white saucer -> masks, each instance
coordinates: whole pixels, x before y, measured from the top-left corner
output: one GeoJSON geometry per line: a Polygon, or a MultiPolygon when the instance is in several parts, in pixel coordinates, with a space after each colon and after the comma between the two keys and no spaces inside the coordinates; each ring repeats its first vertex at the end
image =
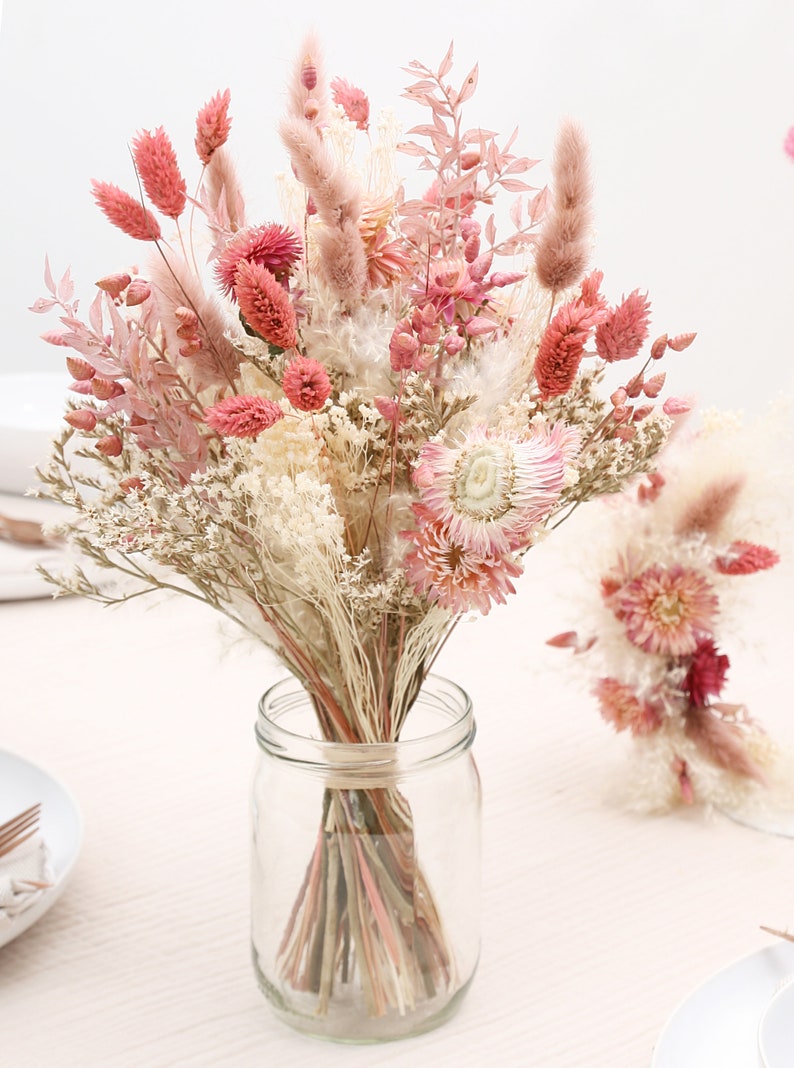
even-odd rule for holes
{"type": "Polygon", "coordinates": [[[790,980],[772,998],[763,1014],[758,1031],[758,1046],[762,1068],[790,1068],[794,1062],[794,972],[790,980]]]}
{"type": "Polygon", "coordinates": [[[26,930],[54,904],[62,892],[78,855],[82,838],[82,819],[77,803],[65,787],[43,770],[21,757],[0,749],[0,824],[36,802],[41,802],[40,828],[42,837],[49,849],[55,874],[54,883],[35,903],[15,917],[11,925],[0,928],[0,946],[5,945],[26,930]]]}
{"type": "MultiPolygon", "coordinates": [[[[682,1001],[665,1026],[655,1047],[651,1068],[754,1068],[759,1064],[758,1041],[759,1024],[777,988],[794,970],[794,943],[781,940],[761,950],[741,958],[708,979],[682,1001]]],[[[794,1054],[786,1064],[794,1064],[794,1054]]]]}
{"type": "Polygon", "coordinates": [[[70,379],[65,370],[58,372],[32,372],[5,374],[0,375],[0,492],[23,494],[36,482],[35,467],[45,462],[50,454],[50,442],[62,428],[70,379]]]}

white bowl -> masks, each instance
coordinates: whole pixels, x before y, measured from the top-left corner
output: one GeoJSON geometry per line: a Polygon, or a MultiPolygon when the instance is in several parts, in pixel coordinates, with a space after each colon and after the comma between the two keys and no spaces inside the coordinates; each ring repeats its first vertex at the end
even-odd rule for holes
{"type": "Polygon", "coordinates": [[[50,453],[50,443],[62,430],[70,379],[65,371],[0,374],[0,492],[22,494],[37,483],[34,468],[46,461],[50,453]]]}

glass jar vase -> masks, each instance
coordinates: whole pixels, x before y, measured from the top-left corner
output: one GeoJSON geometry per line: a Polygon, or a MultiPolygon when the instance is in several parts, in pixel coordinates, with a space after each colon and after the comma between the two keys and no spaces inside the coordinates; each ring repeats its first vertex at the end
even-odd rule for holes
{"type": "Polygon", "coordinates": [[[447,680],[430,675],[410,711],[399,741],[370,744],[331,743],[321,738],[309,696],[296,679],[287,678],[269,689],[261,700],[256,728],[259,751],[253,782],[252,955],[259,984],[277,1015],[294,1029],[333,1041],[379,1042],[417,1034],[440,1025],[454,1013],[473,978],[479,954],[480,868],[480,783],[471,748],[475,732],[471,702],[463,690],[447,680]]]}

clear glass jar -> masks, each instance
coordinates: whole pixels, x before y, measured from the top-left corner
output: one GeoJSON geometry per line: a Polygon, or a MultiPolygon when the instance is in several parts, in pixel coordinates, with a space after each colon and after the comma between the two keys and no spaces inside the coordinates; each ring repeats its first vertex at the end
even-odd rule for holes
{"type": "Polygon", "coordinates": [[[431,675],[410,711],[400,740],[394,743],[352,744],[322,741],[309,696],[292,677],[276,684],[261,699],[256,729],[259,751],[253,782],[252,951],[257,980],[277,1015],[296,1030],[340,1042],[378,1042],[416,1034],[439,1026],[455,1012],[473,977],[480,952],[480,782],[471,750],[475,729],[471,703],[465,692],[449,681],[431,675]]]}

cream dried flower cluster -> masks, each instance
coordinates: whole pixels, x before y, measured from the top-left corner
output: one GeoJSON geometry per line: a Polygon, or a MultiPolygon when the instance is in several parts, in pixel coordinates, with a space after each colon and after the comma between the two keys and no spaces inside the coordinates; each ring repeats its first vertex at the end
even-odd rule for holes
{"type": "Polygon", "coordinates": [[[280,180],[285,221],[250,220],[230,150],[230,93],[218,93],[198,112],[195,141],[200,168],[197,194],[192,198],[165,130],[139,132],[130,145],[142,196],[96,180],[94,200],[114,226],[154,249],[146,267],[104,276],[86,317],[81,319],[68,271],[58,283],[46,268],[47,293],[32,310],[59,309],[60,326],[43,337],[72,351],[66,363],[74,379],[64,433],[41,477],[43,494],[73,506],[75,518],[60,529],[87,557],[131,580],[115,589],[92,583],[84,571],[51,578],[65,590],[112,601],[167,587],[198,598],[235,619],[275,649],[312,695],[326,737],[357,742],[395,739],[437,650],[462,612],[486,612],[513,592],[526,550],[574,507],[649,470],[683,402],[659,400],[665,377],[655,369],[664,354],[685,349],[695,335],[661,336],[649,345],[649,303],[638,290],[611,304],[600,271],[591,270],[590,178],[584,137],[571,122],[563,125],[546,188],[533,188],[526,179],[534,163],[489,131],[464,125],[464,106],[477,87],[477,67],[456,87],[450,82],[451,48],[436,71],[413,61],[406,95],[430,114],[401,141],[388,112],[371,123],[367,95],[343,79],[327,80],[319,48],[307,40],[290,80],[280,133],[292,174],[280,180]],[[414,157],[427,184],[417,197],[398,176],[400,156],[414,157]],[[498,235],[493,204],[510,196],[508,236],[498,235]],[[619,375],[625,363],[632,370],[603,397],[605,371],[619,375]]]}

